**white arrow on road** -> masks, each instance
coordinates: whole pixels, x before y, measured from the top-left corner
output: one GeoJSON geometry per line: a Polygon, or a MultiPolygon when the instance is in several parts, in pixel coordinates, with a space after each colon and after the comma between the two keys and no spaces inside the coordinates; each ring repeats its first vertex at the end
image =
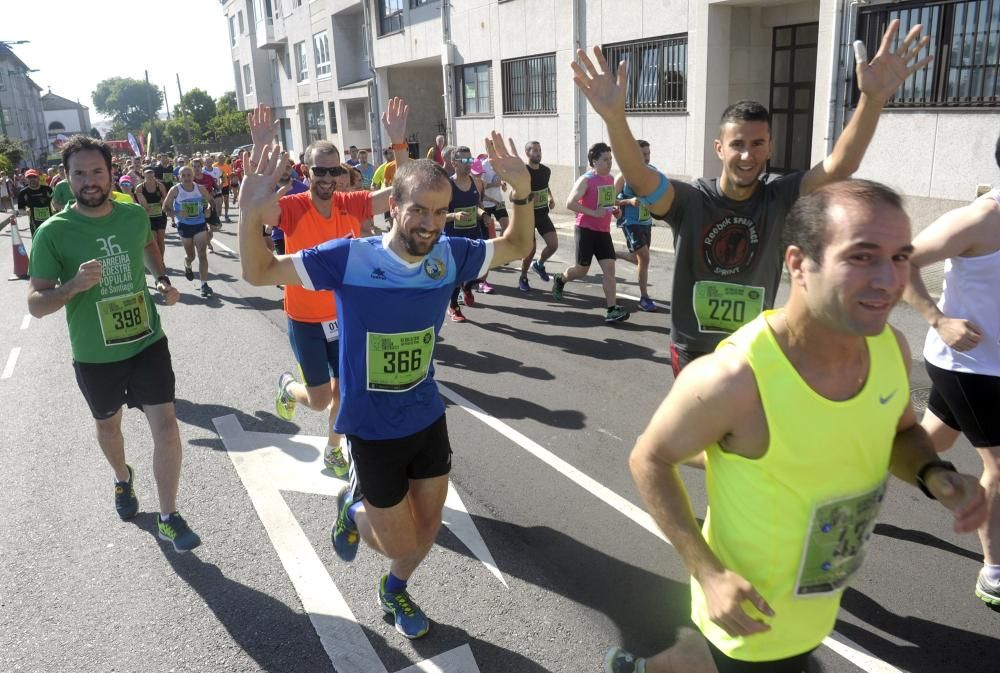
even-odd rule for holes
{"type": "MultiPolygon", "coordinates": [[[[300,435],[292,436],[265,433],[245,432],[234,414],[212,420],[287,573],[335,669],[340,673],[388,673],[338,588],[282,496],[282,490],[335,496],[344,482],[322,474],[322,452],[327,442],[326,438],[300,435]]],[[[445,523],[506,587],[502,575],[457,492],[450,486],[444,514],[445,523]]],[[[401,673],[479,673],[479,669],[467,644],[404,669],[401,673]]]]}

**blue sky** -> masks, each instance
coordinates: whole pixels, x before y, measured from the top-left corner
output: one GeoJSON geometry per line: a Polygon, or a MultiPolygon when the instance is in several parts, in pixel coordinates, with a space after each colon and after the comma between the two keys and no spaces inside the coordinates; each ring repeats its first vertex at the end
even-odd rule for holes
{"type": "Polygon", "coordinates": [[[29,44],[11,46],[14,53],[32,69],[38,69],[30,76],[42,88],[69,99],[79,101],[90,108],[91,120],[96,123],[102,117],[93,106],[91,94],[99,81],[114,76],[144,78],[144,70],[149,70],[150,82],[166,90],[171,109],[178,101],[176,77],[179,73],[184,92],[197,86],[216,98],[235,87],[226,19],[218,0],[138,0],[126,3],[84,2],[77,0],[49,0],[43,3],[30,0],[17,0],[3,10],[5,20],[0,23],[0,41],[30,40],[29,44]]]}

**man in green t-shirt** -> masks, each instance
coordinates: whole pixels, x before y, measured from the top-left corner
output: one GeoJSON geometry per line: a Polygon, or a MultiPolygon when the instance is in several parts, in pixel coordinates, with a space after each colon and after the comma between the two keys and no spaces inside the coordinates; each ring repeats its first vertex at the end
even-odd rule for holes
{"type": "Polygon", "coordinates": [[[64,146],[62,154],[75,203],[47,220],[38,230],[32,246],[29,267],[31,289],[28,299],[30,315],[40,318],[65,307],[77,382],[96,422],[98,441],[115,474],[115,507],[122,521],[133,517],[138,510],[131,467],[126,464],[121,426],[123,404],[143,410],[153,434],[155,471],[161,512],[158,522],[159,535],[178,551],[188,551],[200,545],[200,540],[176,510],[175,504],[181,469],[181,446],[174,405],[174,377],[167,342],[154,304],[146,286],[146,266],[158,273],[156,288],[168,305],[176,303],[180,293],[171,286],[143,207],[110,201],[112,186],[110,150],[103,142],[77,135],[64,146]]]}

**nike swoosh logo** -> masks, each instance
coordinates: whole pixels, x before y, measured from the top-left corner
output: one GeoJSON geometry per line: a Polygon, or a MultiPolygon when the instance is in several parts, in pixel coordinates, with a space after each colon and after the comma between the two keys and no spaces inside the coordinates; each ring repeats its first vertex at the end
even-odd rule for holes
{"type": "Polygon", "coordinates": [[[882,405],[886,404],[893,398],[897,391],[895,390],[886,397],[879,395],[879,400],[882,405]]]}

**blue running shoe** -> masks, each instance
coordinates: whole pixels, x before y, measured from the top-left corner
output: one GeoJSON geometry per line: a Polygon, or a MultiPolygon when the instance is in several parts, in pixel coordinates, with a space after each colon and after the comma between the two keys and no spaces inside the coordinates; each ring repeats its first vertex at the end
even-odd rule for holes
{"type": "Polygon", "coordinates": [[[642,296],[638,303],[638,307],[641,311],[650,312],[656,312],[656,306],[654,302],[647,296],[642,296]]]}
{"type": "Polygon", "coordinates": [[[190,551],[201,544],[200,537],[192,531],[186,522],[179,513],[173,512],[166,521],[157,516],[159,538],[172,543],[175,551],[183,553],[190,551]]]}
{"type": "Polygon", "coordinates": [[[115,508],[117,513],[121,520],[128,520],[135,516],[138,510],[139,504],[134,490],[133,481],[134,476],[132,468],[126,464],[130,478],[124,482],[115,481],[115,508]]]}
{"type": "Polygon", "coordinates": [[[379,590],[379,598],[383,610],[394,617],[396,630],[408,639],[415,639],[424,636],[429,630],[430,624],[425,614],[413,601],[406,590],[396,593],[385,592],[385,587],[388,575],[383,575],[380,581],[379,590]]]}
{"type": "Polygon", "coordinates": [[[540,279],[544,282],[550,282],[550,277],[545,268],[543,264],[539,263],[537,260],[533,262],[531,268],[539,275],[540,279]]]}
{"type": "Polygon", "coordinates": [[[338,515],[331,533],[331,538],[335,552],[339,558],[346,562],[352,561],[357,553],[360,536],[356,524],[348,517],[348,511],[352,504],[352,486],[348,482],[340,491],[337,498],[338,515]]]}
{"type": "Polygon", "coordinates": [[[645,673],[646,669],[645,660],[641,658],[636,657],[618,646],[609,649],[605,658],[605,673],[645,673]]]}
{"type": "Polygon", "coordinates": [[[518,287],[520,291],[525,293],[530,292],[531,288],[529,284],[528,280],[526,276],[521,276],[519,280],[518,287]]]}

